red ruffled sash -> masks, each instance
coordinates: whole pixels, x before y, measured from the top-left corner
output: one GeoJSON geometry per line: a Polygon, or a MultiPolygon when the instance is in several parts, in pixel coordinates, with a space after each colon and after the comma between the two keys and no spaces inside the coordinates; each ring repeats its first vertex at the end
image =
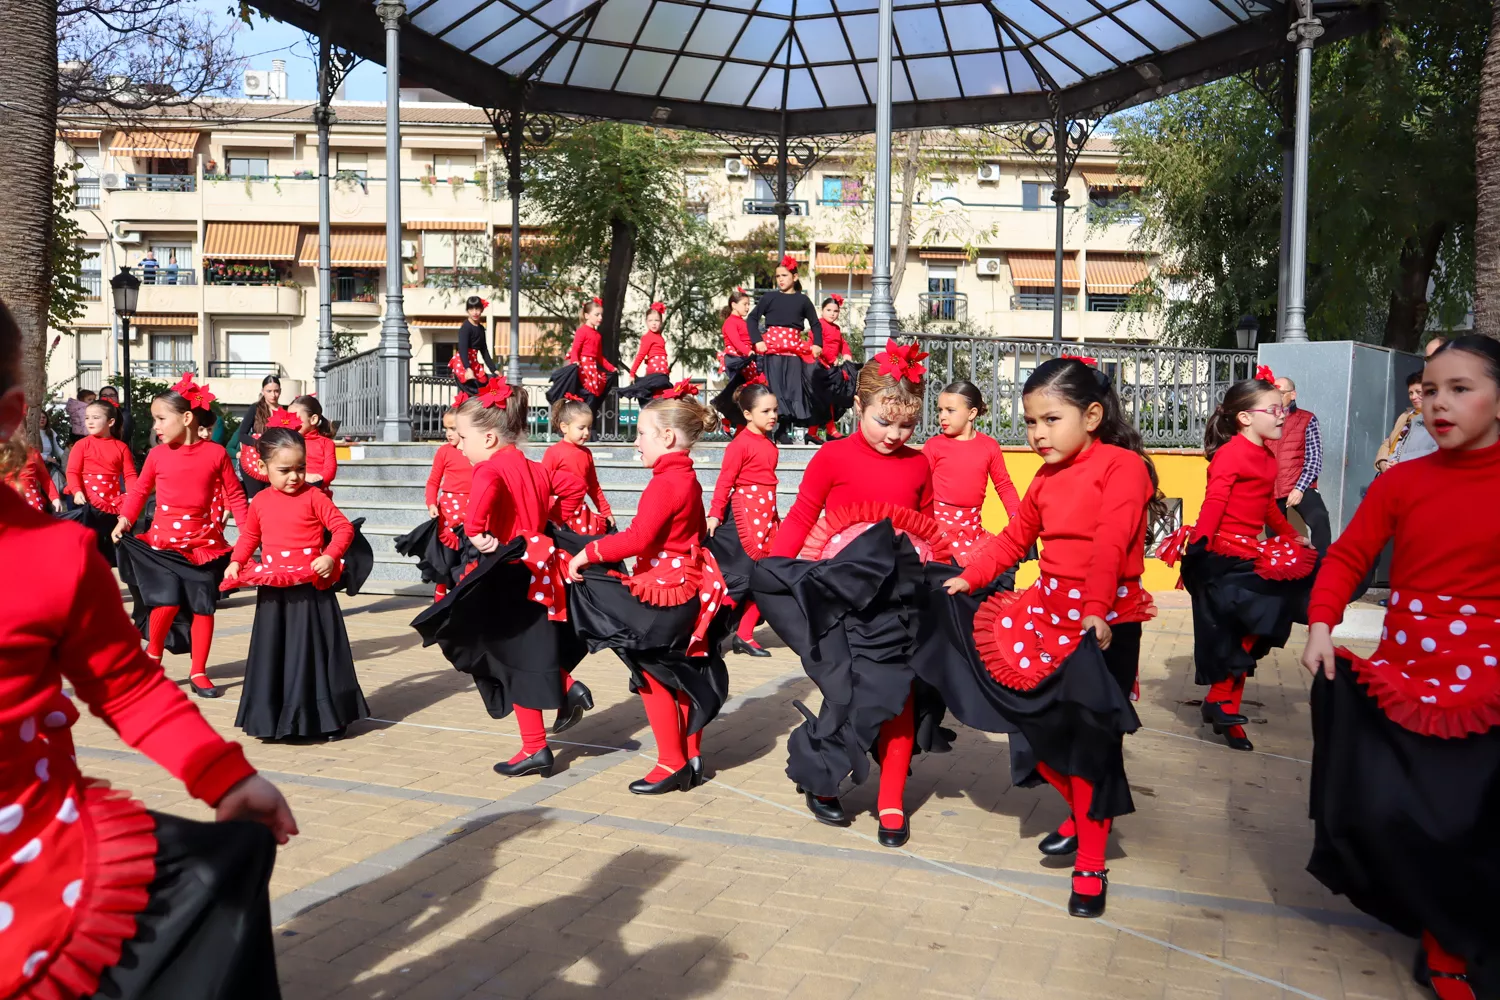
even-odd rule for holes
{"type": "Polygon", "coordinates": [[[547,607],[549,620],[561,622],[567,622],[567,601],[566,586],[567,568],[571,558],[569,554],[557,548],[552,538],[545,534],[526,536],[527,548],[521,561],[531,571],[528,599],[547,607]]]}
{"type": "Polygon", "coordinates": [[[687,652],[692,657],[706,656],[710,651],[706,638],[707,630],[720,606],[734,606],[716,558],[707,547],[695,546],[687,552],[662,551],[654,558],[637,557],[633,574],[628,576],[615,570],[610,572],[621,579],[632,595],[642,602],[657,607],[676,607],[697,596],[700,606],[687,652]]]}
{"type": "MultiPolygon", "coordinates": [[[[987,599],[976,612],[974,622],[974,643],[983,663],[998,683],[1013,690],[1030,691],[1062,665],[1082,635],[1084,581],[1045,575],[1025,592],[1000,592],[987,599]]],[[[1147,621],[1156,616],[1155,604],[1137,579],[1123,582],[1117,587],[1115,602],[1104,618],[1110,625],[1147,621]]]]}
{"type": "Polygon", "coordinates": [[[454,530],[461,527],[466,517],[469,501],[469,493],[439,491],[437,498],[437,506],[439,510],[439,538],[443,545],[458,552],[463,544],[454,530]]]}
{"type": "Polygon", "coordinates": [[[801,331],[786,327],[775,326],[764,329],[762,339],[766,346],[765,355],[799,356],[804,362],[811,363],[815,358],[815,348],[805,337],[801,331]]]}
{"type": "Polygon", "coordinates": [[[733,493],[731,507],[742,548],[752,559],[759,560],[769,555],[780,525],[780,517],[776,502],[776,485],[746,484],[736,487],[733,493]]]}
{"type": "Polygon", "coordinates": [[[195,565],[203,565],[232,550],[223,534],[221,518],[214,516],[212,511],[169,506],[158,503],[150,528],[140,538],[153,548],[178,552],[195,565]]]}
{"type": "Polygon", "coordinates": [[[254,479],[263,482],[268,482],[268,477],[260,458],[257,447],[253,444],[241,442],[238,461],[242,472],[254,479]]]}
{"type": "Polygon", "coordinates": [[[947,530],[952,539],[952,554],[955,562],[962,567],[966,567],[982,544],[994,537],[983,528],[980,506],[966,507],[934,501],[934,519],[947,530]]]}
{"type": "Polygon", "coordinates": [[[818,560],[832,558],[863,532],[881,521],[889,520],[898,534],[906,536],[912,543],[923,562],[951,560],[954,537],[939,522],[914,510],[880,502],[865,502],[830,511],[810,530],[798,555],[799,559],[818,560]]]}
{"type": "Polygon", "coordinates": [[[1389,599],[1380,643],[1368,659],[1341,648],[1338,653],[1350,660],[1353,671],[1392,722],[1416,733],[1441,738],[1460,738],[1485,732],[1500,723],[1500,601],[1393,590],[1389,599]]]}
{"type": "Polygon", "coordinates": [[[581,503],[571,518],[567,520],[562,520],[558,505],[554,505],[554,521],[580,534],[589,536],[606,534],[608,527],[608,520],[585,503],[581,503]]]}
{"type": "Polygon", "coordinates": [[[89,505],[102,512],[118,515],[120,502],[124,494],[121,489],[118,475],[111,476],[100,473],[82,473],[79,478],[86,501],[89,505]]]}
{"type": "MultiPolygon", "coordinates": [[[[1318,554],[1314,548],[1302,544],[1297,536],[1278,536],[1274,538],[1260,539],[1237,533],[1220,531],[1209,540],[1208,551],[1227,557],[1251,561],[1256,574],[1267,580],[1292,580],[1305,578],[1316,570],[1318,554]]],[[[1178,562],[1190,540],[1193,530],[1190,526],[1183,526],[1161,540],[1156,551],[1156,557],[1170,567],[1178,562]]]]}
{"type": "Polygon", "coordinates": [[[261,561],[248,561],[240,570],[237,578],[224,580],[220,586],[221,591],[227,592],[241,587],[256,586],[291,587],[309,583],[321,590],[329,589],[339,581],[345,562],[341,557],[328,577],[321,577],[312,568],[312,562],[324,553],[322,547],[291,549],[277,549],[263,541],[261,547],[261,561]]]}

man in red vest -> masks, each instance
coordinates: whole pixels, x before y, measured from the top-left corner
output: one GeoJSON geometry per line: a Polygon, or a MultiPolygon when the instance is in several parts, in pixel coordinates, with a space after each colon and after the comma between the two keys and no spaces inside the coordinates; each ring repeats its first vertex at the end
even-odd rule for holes
{"type": "Polygon", "coordinates": [[[1275,487],[1278,506],[1285,513],[1289,507],[1295,509],[1306,525],[1313,545],[1320,552],[1325,552],[1331,543],[1331,527],[1328,513],[1316,487],[1322,464],[1322,444],[1317,416],[1296,406],[1296,386],[1292,379],[1281,376],[1275,383],[1281,395],[1286,414],[1281,439],[1268,441],[1277,459],[1278,467],[1275,487]]]}

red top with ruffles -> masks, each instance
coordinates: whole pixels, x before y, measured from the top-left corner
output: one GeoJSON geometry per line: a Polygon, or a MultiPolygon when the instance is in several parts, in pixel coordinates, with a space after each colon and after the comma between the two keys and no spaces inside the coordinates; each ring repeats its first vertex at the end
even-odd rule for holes
{"type": "Polygon", "coordinates": [[[235,784],[254,773],[238,745],[222,740],[183,693],[141,649],[140,636],[123,609],[116,582],[88,530],[33,511],[8,491],[0,491],[0,566],[46,566],[47,572],[28,574],[24,586],[11,586],[0,606],[0,768],[0,917],[0,996],[26,995],[69,998],[94,994],[101,971],[119,960],[122,944],[136,933],[135,916],[147,903],[147,887],[155,875],[153,826],[142,805],[79,774],[70,729],[80,714],[63,685],[133,746],[185,783],[190,794],[212,806],[235,784]]]}
{"type": "Polygon", "coordinates": [[[1297,534],[1277,505],[1274,497],[1277,460],[1267,445],[1256,446],[1243,434],[1237,434],[1217,450],[1210,462],[1205,497],[1191,540],[1210,539],[1222,532],[1255,537],[1266,527],[1272,537],[1297,534]]]}
{"type": "Polygon", "coordinates": [[[1147,510],[1154,491],[1144,460],[1136,452],[1097,441],[1069,461],[1043,465],[1029,487],[1017,514],[994,541],[975,554],[962,576],[977,590],[1020,561],[1036,540],[1043,542],[1040,563],[1042,576],[1083,581],[1081,615],[1105,618],[1115,606],[1121,581],[1137,579],[1143,573],[1147,510]]]}
{"type": "Polygon", "coordinates": [[[839,362],[840,358],[850,353],[849,349],[842,335],[841,327],[825,319],[820,321],[822,329],[822,360],[830,366],[839,362]]]}
{"type": "Polygon", "coordinates": [[[1020,497],[1009,475],[1000,446],[996,440],[984,433],[976,433],[972,439],[966,441],[940,434],[923,443],[922,453],[931,467],[934,501],[959,507],[974,508],[983,506],[987,481],[992,481],[1009,517],[1014,519],[1020,507],[1020,497]]]}
{"type": "Polygon", "coordinates": [[[617,370],[602,353],[602,336],[598,330],[588,325],[580,325],[576,331],[565,360],[569,363],[580,363],[585,359],[594,359],[601,368],[609,373],[617,370]]]}
{"type": "Polygon", "coordinates": [[[158,520],[163,512],[180,511],[207,514],[216,488],[222,488],[228,506],[237,524],[243,523],[247,510],[245,496],[223,447],[210,441],[195,440],[188,443],[156,446],[148,454],[140,474],[121,504],[120,515],[133,522],[139,517],[147,497],[155,490],[158,520]]]}
{"type": "Polygon", "coordinates": [[[457,447],[445,443],[437,448],[425,487],[425,502],[429,505],[438,505],[438,492],[469,494],[472,487],[472,465],[457,447]]]}
{"type": "Polygon", "coordinates": [[[916,511],[930,518],[933,513],[933,492],[929,465],[921,452],[905,446],[889,456],[878,451],[858,432],[823,445],[809,463],[803,475],[796,501],[779,529],[771,554],[775,556],[796,557],[821,513],[863,503],[887,504],[916,511]]]}
{"type": "Polygon", "coordinates": [[[630,374],[634,378],[642,364],[646,364],[648,374],[667,374],[670,368],[665,339],[661,333],[648,330],[641,335],[637,355],[630,369],[630,374]]]}
{"type": "Polygon", "coordinates": [[[1311,593],[1308,620],[1331,627],[1341,621],[1348,600],[1389,541],[1393,542],[1390,576],[1392,590],[1380,645],[1369,660],[1345,651],[1357,675],[1392,720],[1418,733],[1451,738],[1484,731],[1500,722],[1500,561],[1495,558],[1494,527],[1483,517],[1453,517],[1453,511],[1500,496],[1500,444],[1467,452],[1443,449],[1391,468],[1372,483],[1349,525],[1327,552],[1311,593]]]}
{"type": "Polygon", "coordinates": [[[307,473],[321,477],[321,481],[313,484],[325,491],[329,491],[336,476],[338,467],[335,442],[311,428],[302,435],[305,440],[307,473]]]}
{"type": "Polygon", "coordinates": [[[778,482],[777,473],[779,450],[774,442],[765,435],[743,428],[731,441],[724,451],[709,510],[709,516],[722,520],[732,491],[749,484],[771,487],[773,492],[778,482]]]}
{"type": "Polygon", "coordinates": [[[721,329],[727,354],[744,357],[751,355],[752,347],[749,331],[744,318],[731,313],[724,321],[721,329]]]}
{"type": "Polygon", "coordinates": [[[134,462],[127,445],[116,438],[90,435],[75,442],[70,449],[66,472],[66,488],[69,494],[85,492],[87,502],[98,508],[113,511],[120,491],[120,478],[124,478],[124,490],[128,492],[137,478],[134,462]]]}
{"type": "Polygon", "coordinates": [[[46,501],[54,501],[59,499],[58,491],[38,451],[34,449],[28,451],[25,461],[21,467],[7,479],[8,484],[23,497],[28,505],[39,511],[46,511],[46,501]]]}
{"type": "Polygon", "coordinates": [[[541,532],[545,526],[551,493],[547,475],[540,465],[530,460],[514,445],[504,447],[473,467],[473,486],[464,528],[470,538],[486,532],[504,544],[520,534],[541,532]]]}
{"type": "Polygon", "coordinates": [[[630,557],[654,556],[659,552],[688,552],[700,545],[706,532],[706,521],[702,501],[702,490],[695,473],[692,458],[688,453],[674,451],[661,456],[652,467],[652,477],[642,492],[637,512],[628,528],[590,543],[588,549],[591,562],[618,562],[630,557]]]}
{"type": "Polygon", "coordinates": [[[547,448],[541,463],[550,480],[555,482],[558,469],[569,472],[583,482],[588,497],[592,499],[599,513],[605,518],[612,517],[612,511],[599,481],[591,450],[587,447],[564,440],[560,440],[547,448]]]}

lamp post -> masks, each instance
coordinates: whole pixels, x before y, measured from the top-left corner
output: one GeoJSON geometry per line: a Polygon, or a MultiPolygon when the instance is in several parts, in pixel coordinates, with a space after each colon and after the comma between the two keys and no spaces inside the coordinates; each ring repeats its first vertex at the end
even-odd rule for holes
{"type": "Polygon", "coordinates": [[[132,428],[131,405],[130,322],[137,309],[141,281],[126,267],[121,267],[118,274],[110,279],[114,309],[120,321],[121,350],[123,375],[122,394],[122,431],[127,444],[131,439],[132,428]]]}
{"type": "Polygon", "coordinates": [[[1237,345],[1240,350],[1252,350],[1256,345],[1259,328],[1258,319],[1253,315],[1248,314],[1241,317],[1237,324],[1235,332],[1237,345]]]}

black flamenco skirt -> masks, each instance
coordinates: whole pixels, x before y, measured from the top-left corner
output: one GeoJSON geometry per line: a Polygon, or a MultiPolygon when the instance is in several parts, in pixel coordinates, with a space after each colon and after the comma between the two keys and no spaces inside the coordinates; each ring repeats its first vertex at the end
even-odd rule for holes
{"type": "Polygon", "coordinates": [[[112,566],[116,565],[116,546],[112,539],[112,532],[118,521],[117,516],[101,510],[88,503],[74,507],[59,516],[59,519],[77,523],[90,530],[95,534],[97,547],[101,555],[112,566]]]}
{"type": "Polygon", "coordinates": [[[629,387],[618,390],[617,395],[621,398],[635,399],[641,406],[648,402],[658,393],[672,388],[673,382],[667,374],[650,374],[634,380],[629,387]]]}
{"type": "Polygon", "coordinates": [[[760,357],[759,366],[766,376],[769,387],[777,398],[779,417],[801,424],[808,424],[815,416],[815,405],[813,389],[822,367],[815,363],[809,364],[799,356],[767,354],[760,357]]]}
{"type": "Polygon", "coordinates": [[[752,574],[757,563],[746,551],[741,541],[732,498],[725,508],[722,522],[708,539],[706,545],[716,558],[730,596],[736,602],[737,610],[750,590],[752,574]]]}
{"type": "Polygon", "coordinates": [[[516,705],[539,710],[561,708],[565,702],[562,671],[572,671],[587,651],[569,623],[549,620],[546,607],[528,598],[532,573],[520,560],[526,555],[526,539],[520,536],[490,554],[480,556],[476,566],[453,587],[444,598],[427,608],[411,622],[427,646],[436,644],[455,670],[472,675],[492,719],[506,718],[516,705]]]}
{"type": "Polygon", "coordinates": [[[1306,623],[1308,603],[1315,573],[1296,580],[1268,580],[1255,572],[1253,561],[1209,552],[1202,540],[1187,548],[1181,559],[1181,578],[1193,601],[1195,683],[1206,686],[1238,676],[1253,676],[1256,662],[1273,648],[1284,648],[1294,623],[1306,623]],[[1257,638],[1248,652],[1242,642],[1249,635],[1257,638]]]}
{"type": "Polygon", "coordinates": [[[552,373],[545,397],[549,405],[553,404],[569,395],[582,399],[590,408],[596,418],[604,400],[618,382],[618,372],[607,373],[607,378],[600,392],[596,395],[587,391],[583,383],[577,363],[570,363],[562,366],[552,373]]]}
{"type": "Polygon", "coordinates": [[[919,677],[912,664],[919,632],[929,602],[922,566],[914,548],[885,521],[868,528],[831,559],[812,561],[773,556],[760,560],[753,570],[751,594],[768,624],[801,658],[804,670],[820,689],[824,700],[816,717],[800,702],[795,705],[805,718],[789,739],[787,775],[805,790],[822,797],[835,797],[846,776],[861,784],[870,774],[869,754],[884,723],[901,713],[909,696],[915,699],[918,750],[948,752],[954,733],[941,727],[945,700],[919,677]]]}
{"type": "MultiPolygon", "coordinates": [[[[331,590],[342,591],[352,597],[358,595],[373,570],[374,562],[373,547],[361,530],[365,520],[362,516],[350,522],[355,532],[353,538],[343,557],[343,565],[340,577],[331,590]]],[[[325,546],[331,536],[325,531],[325,546]]]]}
{"type": "Polygon", "coordinates": [[[122,1000],[280,1000],[270,913],[269,884],[276,855],[276,843],[269,830],[255,822],[205,823],[151,811],[157,845],[154,859],[156,874],[148,888],[145,908],[135,916],[136,932],[123,946],[119,962],[103,970],[95,997],[122,1000]]]}
{"type": "MultiPolygon", "coordinates": [[[[984,599],[996,590],[993,586],[977,594],[935,595],[939,612],[929,617],[931,631],[924,625],[913,666],[920,676],[939,691],[945,703],[961,723],[984,732],[1009,733],[1012,782],[1020,787],[1040,783],[1035,764],[1042,761],[1060,773],[1084,777],[1095,786],[1089,817],[1103,820],[1135,811],[1123,761],[1123,736],[1139,729],[1139,720],[1128,697],[1136,677],[1142,631],[1139,622],[1113,625],[1110,649],[1101,651],[1092,632],[1082,638],[1074,652],[1035,688],[1025,692],[1002,686],[988,671],[974,646],[974,617],[984,599]]],[[[957,575],[956,567],[929,567],[929,582],[938,585],[937,575],[957,575]]]]}
{"type": "Polygon", "coordinates": [[[851,360],[837,364],[823,371],[823,378],[825,383],[827,396],[832,412],[831,419],[836,421],[853,406],[858,375],[861,367],[858,363],[851,360]]]}
{"type": "Polygon", "coordinates": [[[242,691],[236,723],[247,735],[267,739],[314,737],[332,733],[370,715],[354,666],[349,641],[336,594],[308,583],[292,587],[259,586],[242,691]]]}
{"type": "Polygon", "coordinates": [[[1358,908],[1410,937],[1429,930],[1443,948],[1467,961],[1470,984],[1478,998],[1500,997],[1500,939],[1492,906],[1500,888],[1500,727],[1455,740],[1417,734],[1390,720],[1358,682],[1347,659],[1340,657],[1332,682],[1319,674],[1313,682],[1311,706],[1314,744],[1310,812],[1315,828],[1314,847],[1306,869],[1334,893],[1345,895],[1358,908]]]}
{"type": "MultiPolygon", "coordinates": [[[[394,539],[393,546],[400,555],[416,559],[423,582],[449,586],[456,583],[464,564],[460,551],[445,545],[440,536],[441,518],[431,518],[410,532],[394,539]]],[[[462,527],[454,532],[463,541],[462,527]]]]}
{"type": "Polygon", "coordinates": [[[149,615],[152,608],[174,606],[180,608],[167,638],[166,650],[179,655],[189,652],[191,644],[190,633],[193,615],[214,615],[224,572],[230,560],[228,552],[205,564],[195,565],[175,551],[155,549],[137,536],[127,534],[122,536],[116,550],[119,571],[132,596],[132,618],[144,637],[149,635],[149,615]]]}
{"type": "Polygon", "coordinates": [[[732,427],[739,428],[745,426],[746,422],[740,407],[734,402],[734,394],[745,384],[746,378],[745,367],[754,361],[759,368],[760,356],[746,357],[727,355],[723,356],[724,374],[728,380],[726,386],[712,398],[711,404],[732,427]]]}
{"type": "Polygon", "coordinates": [[[241,480],[247,503],[255,497],[261,491],[269,487],[269,483],[246,474],[241,473],[241,480]]]}

